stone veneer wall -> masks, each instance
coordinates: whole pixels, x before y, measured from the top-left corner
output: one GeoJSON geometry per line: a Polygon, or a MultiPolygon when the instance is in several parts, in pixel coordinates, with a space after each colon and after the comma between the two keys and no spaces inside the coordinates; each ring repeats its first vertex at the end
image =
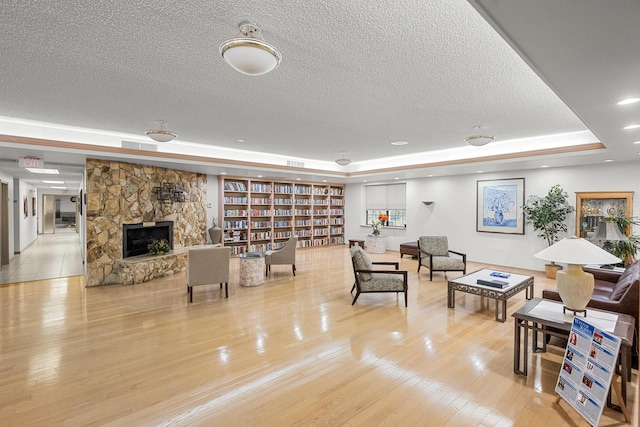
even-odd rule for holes
{"type": "MultiPolygon", "coordinates": [[[[206,175],[202,174],[121,162],[87,159],[86,164],[87,179],[86,197],[87,287],[108,284],[132,283],[122,275],[128,275],[122,269],[122,225],[126,223],[137,223],[159,221],[174,221],[173,244],[175,250],[206,243],[206,175]],[[157,200],[153,189],[164,182],[175,184],[181,187],[185,192],[186,202],[162,202],[157,200]]],[[[156,262],[142,263],[140,267],[151,271],[144,272],[146,277],[155,277],[172,274],[183,269],[185,257],[182,255],[180,263],[172,263],[170,270],[154,271],[164,264],[156,262]]]]}

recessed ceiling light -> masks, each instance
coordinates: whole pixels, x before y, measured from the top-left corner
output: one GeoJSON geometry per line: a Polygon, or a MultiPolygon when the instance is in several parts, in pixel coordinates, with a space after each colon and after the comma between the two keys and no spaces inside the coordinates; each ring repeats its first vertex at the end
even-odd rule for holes
{"type": "Polygon", "coordinates": [[[30,168],[24,168],[27,170],[32,173],[43,174],[54,174],[58,175],[59,174],[59,170],[58,169],[54,169],[30,168]]]}
{"type": "Polygon", "coordinates": [[[633,144],[640,144],[640,140],[636,141],[634,141],[633,144]]]}
{"type": "Polygon", "coordinates": [[[302,179],[300,178],[296,178],[297,181],[300,181],[302,179]]]}
{"type": "Polygon", "coordinates": [[[434,175],[433,174],[429,174],[428,177],[433,177],[434,175]]]}
{"type": "Polygon", "coordinates": [[[238,142],[242,143],[246,141],[243,139],[237,139],[237,143],[238,142]]]}
{"type": "Polygon", "coordinates": [[[407,141],[394,141],[389,144],[396,146],[402,146],[407,145],[410,143],[407,141]]]}
{"type": "Polygon", "coordinates": [[[262,178],[264,176],[262,175],[257,175],[258,178],[262,178]]]}
{"type": "Polygon", "coordinates": [[[52,180],[54,181],[47,180],[43,180],[42,183],[49,184],[64,184],[64,181],[58,181],[52,180]]]}
{"type": "Polygon", "coordinates": [[[633,129],[640,128],[640,124],[634,124],[630,125],[623,127],[624,130],[628,130],[633,129]]]}
{"type": "Polygon", "coordinates": [[[548,165],[542,165],[539,167],[543,168],[547,168],[550,166],[548,165]]]}
{"type": "Polygon", "coordinates": [[[478,170],[477,173],[484,173],[484,171],[482,170],[478,170]]]}
{"type": "Polygon", "coordinates": [[[633,104],[639,102],[640,102],[640,98],[629,98],[621,100],[616,104],[620,105],[626,105],[633,104]]]}
{"type": "Polygon", "coordinates": [[[394,180],[398,180],[401,178],[398,177],[394,177],[394,180]]]}
{"type": "Polygon", "coordinates": [[[604,162],[613,162],[613,160],[611,159],[605,159],[604,162]]]}
{"type": "Polygon", "coordinates": [[[65,186],[50,186],[51,189],[67,189],[67,187],[65,186]]]}
{"type": "Polygon", "coordinates": [[[327,180],[325,179],[323,179],[322,182],[327,182],[327,180]]]}
{"type": "MultiPolygon", "coordinates": [[[[365,181],[365,183],[369,181],[365,180],[363,180],[364,183],[365,181]]],[[[639,152],[639,154],[640,154],[640,153],[639,152]]]]}

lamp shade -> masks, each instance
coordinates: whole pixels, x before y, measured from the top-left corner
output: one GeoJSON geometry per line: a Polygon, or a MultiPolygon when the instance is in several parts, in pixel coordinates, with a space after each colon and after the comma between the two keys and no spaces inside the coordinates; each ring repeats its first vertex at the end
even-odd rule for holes
{"type": "Polygon", "coordinates": [[[596,233],[591,239],[593,241],[621,241],[627,239],[625,235],[620,231],[618,224],[614,221],[601,221],[598,226],[596,233]]]}
{"type": "Polygon", "coordinates": [[[565,238],[541,251],[535,254],[534,257],[545,260],[562,263],[573,264],[604,264],[621,262],[621,260],[610,253],[600,248],[587,240],[573,236],[574,237],[565,238]]]}

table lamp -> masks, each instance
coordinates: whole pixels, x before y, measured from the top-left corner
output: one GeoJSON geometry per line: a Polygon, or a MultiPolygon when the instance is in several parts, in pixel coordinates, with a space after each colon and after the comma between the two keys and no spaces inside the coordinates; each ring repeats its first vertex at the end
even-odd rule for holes
{"type": "Polygon", "coordinates": [[[586,264],[598,264],[617,263],[622,260],[584,239],[573,236],[562,240],[535,254],[534,257],[549,261],[568,264],[567,271],[558,271],[556,278],[558,292],[564,304],[564,308],[574,312],[574,314],[582,313],[586,316],[586,307],[592,296],[594,288],[594,279],[593,274],[582,271],[582,266],[586,264]]]}

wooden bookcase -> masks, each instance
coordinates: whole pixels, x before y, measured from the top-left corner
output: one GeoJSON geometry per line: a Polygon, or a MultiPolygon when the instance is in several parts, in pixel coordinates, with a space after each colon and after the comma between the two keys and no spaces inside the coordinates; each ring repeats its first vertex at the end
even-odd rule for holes
{"type": "Polygon", "coordinates": [[[298,247],[309,247],[327,245],[344,244],[344,185],[338,184],[260,180],[220,176],[219,181],[220,194],[219,213],[219,223],[223,230],[223,244],[232,248],[232,253],[261,252],[281,247],[293,235],[298,235],[298,247]]]}

